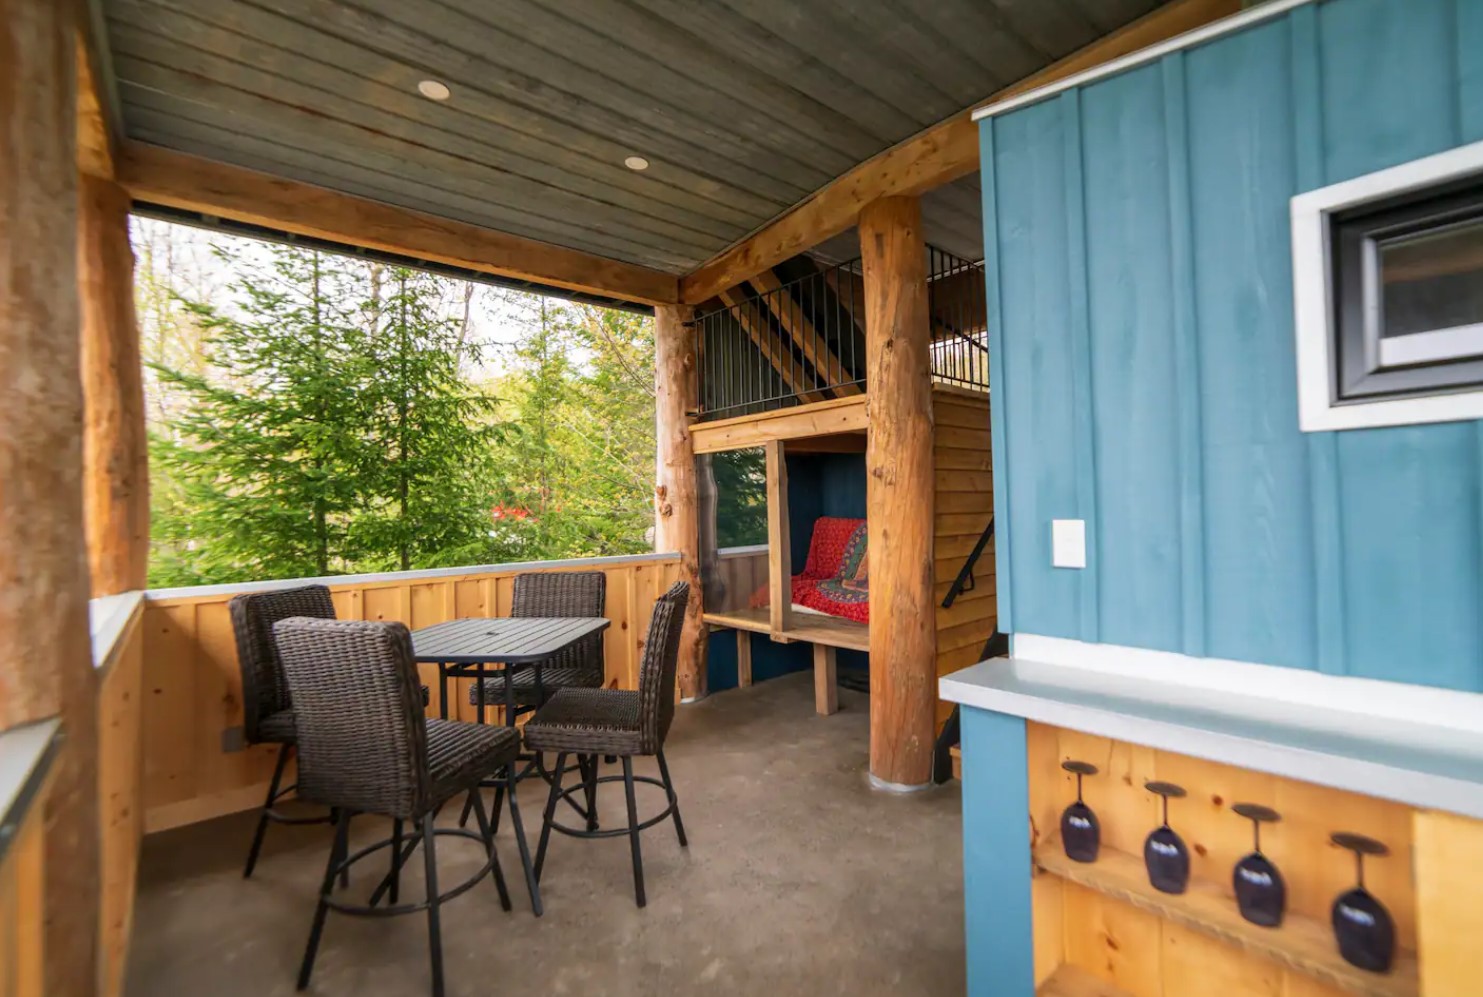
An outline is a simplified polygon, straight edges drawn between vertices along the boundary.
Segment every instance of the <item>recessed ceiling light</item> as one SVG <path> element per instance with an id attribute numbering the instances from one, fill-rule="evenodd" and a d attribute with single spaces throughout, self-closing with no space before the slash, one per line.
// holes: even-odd
<path id="1" fill-rule="evenodd" d="M 645 158 L 637 155 L 625 158 L 624 165 L 628 168 L 635 171 L 642 171 L 647 169 L 651 163 Z"/>
<path id="2" fill-rule="evenodd" d="M 439 81 L 433 80 L 423 80 L 418 83 L 417 88 L 420 94 L 429 99 L 437 101 L 444 101 L 449 99 L 451 92 L 447 85 Z"/>

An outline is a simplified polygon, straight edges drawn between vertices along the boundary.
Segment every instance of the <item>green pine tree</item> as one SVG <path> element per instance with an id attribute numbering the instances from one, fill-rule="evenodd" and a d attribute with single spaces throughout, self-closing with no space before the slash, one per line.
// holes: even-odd
<path id="1" fill-rule="evenodd" d="M 372 459 L 364 474 L 368 490 L 365 505 L 354 520 L 352 532 L 369 568 L 399 569 L 481 563 L 491 556 L 490 516 L 494 492 L 494 456 L 504 433 L 494 421 L 494 398 L 474 391 L 461 372 L 480 361 L 480 347 L 468 341 L 465 322 L 443 316 L 441 306 L 447 279 L 404 268 L 396 268 L 372 280 L 373 289 L 389 288 L 387 298 L 374 293 L 366 308 L 372 327 L 367 358 L 377 374 L 362 394 L 370 416 L 368 427 Z"/>
<path id="2" fill-rule="evenodd" d="M 183 302 L 204 332 L 205 374 L 156 365 L 157 378 L 190 400 L 179 416 L 151 438 L 151 456 L 157 487 L 153 530 L 156 548 L 150 584 L 161 585 L 323 575 L 347 568 L 357 554 L 349 544 L 348 520 L 361 492 L 360 472 L 369 462 L 360 389 L 370 378 L 361 335 L 355 324 L 352 280 L 344 259 L 312 250 L 277 248 L 266 257 L 218 249 L 219 260 L 239 275 L 233 289 L 240 298 L 235 309 L 202 302 Z"/>

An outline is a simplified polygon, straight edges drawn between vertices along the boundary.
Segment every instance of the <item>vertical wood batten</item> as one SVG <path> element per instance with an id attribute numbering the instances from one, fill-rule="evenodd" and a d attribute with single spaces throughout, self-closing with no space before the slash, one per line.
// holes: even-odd
<path id="1" fill-rule="evenodd" d="M 1307 433 L 1306 440 L 1308 449 L 1314 571 L 1315 625 L 1315 659 L 1319 672 L 1342 675 L 1346 670 L 1343 580 L 1344 574 L 1341 499 L 1338 442 L 1334 433 Z M 1316 189 L 1325 183 L 1322 103 L 1317 12 L 1311 5 L 1298 8 L 1290 14 L 1293 86 L 1292 102 L 1296 160 L 1296 193 Z"/>
<path id="2" fill-rule="evenodd" d="M 80 375 L 77 276 L 76 5 L 48 0 L 0 0 L 0 347 L 0 638 L 0 729 L 60 712 L 65 733 L 45 811 L 45 992 L 63 997 L 93 993 L 97 984 L 97 950 L 100 904 L 97 757 L 97 683 L 89 647 L 88 586 L 81 471 L 83 406 Z"/>
<path id="3" fill-rule="evenodd" d="M 681 553 L 681 578 L 691 585 L 677 670 L 681 700 L 696 700 L 706 694 L 705 651 L 706 643 L 699 564 L 698 482 L 694 446 L 689 427 L 699 411 L 699 376 L 693 329 L 694 309 L 680 305 L 656 305 L 655 310 L 656 488 L 656 550 Z"/>
<path id="4" fill-rule="evenodd" d="M 1073 439 L 1077 516 L 1085 520 L 1086 568 L 1079 573 L 1080 640 L 1095 642 L 1100 639 L 1099 577 L 1101 569 L 1094 427 L 1094 387 L 1092 369 L 1085 189 L 1082 149 L 1081 93 L 1075 89 L 1066 91 L 1057 101 L 1063 118 L 1067 269 L 1072 387 Z"/>
<path id="5" fill-rule="evenodd" d="M 919 201 L 892 196 L 867 205 L 859 217 L 865 296 L 869 424 L 866 455 L 868 543 L 872 560 L 870 640 L 871 777 L 896 788 L 921 786 L 930 781 L 935 702 L 936 634 L 934 616 L 923 609 L 933 604 L 933 517 L 934 461 L 926 263 Z"/>
<path id="6" fill-rule="evenodd" d="M 988 118 L 980 124 L 981 189 L 983 222 L 986 234 L 984 275 L 991 355 L 989 364 L 991 417 L 990 422 L 993 473 L 992 483 L 994 506 L 1002 526 L 995 531 L 994 550 L 996 574 L 999 584 L 996 596 L 998 627 L 1007 633 L 1014 631 L 1012 608 L 1013 581 L 1011 555 L 1012 534 L 1008 524 L 1013 522 L 1010 514 L 1008 469 L 1011 463 L 1005 426 L 1009 409 L 1011 388 L 1005 369 L 1006 358 L 998 228 L 998 204 L 995 162 L 995 118 Z"/>
<path id="7" fill-rule="evenodd" d="M 1198 321 L 1194 298 L 1193 207 L 1191 202 L 1187 94 L 1184 52 L 1174 52 L 1161 62 L 1169 185 L 1170 246 L 1176 400 L 1178 408 L 1178 459 L 1181 593 L 1182 599 L 1182 651 L 1191 656 L 1206 655 L 1204 514 L 1200 359 Z"/>
<path id="8" fill-rule="evenodd" d="M 83 484 L 91 590 L 94 597 L 145 588 L 147 572 L 149 513 L 147 445 L 140 351 L 134 301 L 134 257 L 129 241 L 130 195 L 111 180 L 85 175 L 79 179 L 78 267 L 81 314 L 81 364 L 85 413 Z"/>

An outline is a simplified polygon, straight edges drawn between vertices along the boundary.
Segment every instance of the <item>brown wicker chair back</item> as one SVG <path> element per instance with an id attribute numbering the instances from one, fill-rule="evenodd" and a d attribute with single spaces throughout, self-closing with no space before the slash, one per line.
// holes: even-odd
<path id="1" fill-rule="evenodd" d="M 321 584 L 289 589 L 241 595 L 230 600 L 229 610 L 234 632 L 243 689 L 244 732 L 247 743 L 256 744 L 264 740 L 260 728 L 261 720 L 292 707 L 273 633 L 274 624 L 284 619 L 299 617 L 333 620 L 336 614 L 329 589 Z"/>
<path id="2" fill-rule="evenodd" d="M 688 582 L 680 581 L 656 601 L 652 615 L 639 676 L 641 749 L 643 754 L 654 754 L 662 748 L 674 715 L 677 662 L 686 608 L 690 594 Z"/>
<path id="3" fill-rule="evenodd" d="M 401 622 L 329 621 L 299 618 L 280 622 L 273 628 L 294 705 L 298 734 L 298 795 L 302 799 L 355 812 L 381 814 L 396 818 L 417 819 L 429 808 L 430 788 L 426 725 L 409 631 Z"/>
<path id="4" fill-rule="evenodd" d="M 605 615 L 606 575 L 599 571 L 526 573 L 515 576 L 511 617 L 601 617 Z M 605 668 L 603 634 L 595 634 L 567 648 L 544 665 L 548 674 L 554 674 L 558 669 L 575 667 L 581 671 L 583 685 L 597 688 L 603 685 Z"/>

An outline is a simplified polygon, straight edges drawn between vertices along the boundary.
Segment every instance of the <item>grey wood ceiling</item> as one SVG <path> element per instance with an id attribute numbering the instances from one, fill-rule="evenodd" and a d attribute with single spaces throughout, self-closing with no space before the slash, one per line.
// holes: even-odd
<path id="1" fill-rule="evenodd" d="M 102 0 L 123 127 L 129 138 L 667 271 L 684 273 L 866 159 L 1160 5 L 1157 0 L 420 0 Z M 928 238 L 955 252 L 976 241 L 976 192 L 954 185 L 928 202 Z M 445 104 L 426 100 L 415 89 L 424 78 L 446 82 L 453 94 Z M 648 158 L 650 169 L 636 174 L 622 164 L 631 154 Z"/>

